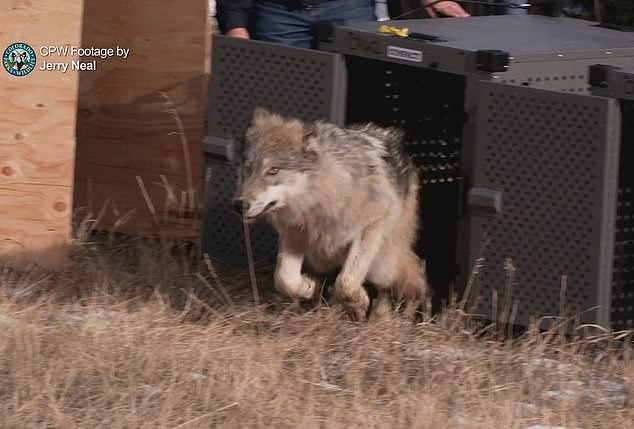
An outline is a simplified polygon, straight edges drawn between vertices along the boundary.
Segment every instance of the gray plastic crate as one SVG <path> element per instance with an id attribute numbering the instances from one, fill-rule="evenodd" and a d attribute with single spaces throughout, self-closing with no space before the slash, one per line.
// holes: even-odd
<path id="1" fill-rule="evenodd" d="M 271 43 L 213 35 L 212 70 L 209 91 L 209 102 L 207 130 L 203 145 L 205 160 L 205 199 L 202 250 L 224 264 L 237 267 L 246 267 L 247 259 L 242 222 L 233 211 L 231 203 L 236 187 L 239 143 L 250 121 L 255 106 L 263 106 L 279 113 L 307 120 L 322 119 L 337 123 L 343 123 L 345 102 L 345 67 L 341 56 L 329 53 L 289 47 Z M 267 224 L 261 223 L 251 227 L 251 236 L 254 259 L 257 269 L 270 270 L 275 264 L 277 244 L 275 232 Z"/>
<path id="2" fill-rule="evenodd" d="M 527 15 L 474 17 L 467 20 L 408 20 L 387 23 L 435 40 L 423 41 L 378 33 L 382 23 L 355 23 L 334 28 L 334 37 L 322 44 L 326 50 L 345 54 L 350 80 L 348 84 L 347 121 L 367 121 L 402 127 L 406 132 L 406 148 L 422 171 L 423 183 L 421 210 L 422 228 L 417 252 L 428 260 L 428 275 L 438 297 L 445 298 L 452 287 L 459 292 L 465 285 L 472 266 L 465 254 L 470 249 L 468 225 L 459 236 L 457 226 L 468 216 L 464 213 L 465 195 L 473 185 L 473 165 L 482 98 L 481 86 L 491 82 L 499 82 L 515 88 L 537 88 L 577 94 L 589 94 L 588 66 L 597 62 L 615 65 L 634 65 L 634 34 L 596 27 L 595 23 L 573 19 Z M 539 106 L 526 106 L 526 110 L 511 116 L 510 111 L 500 111 L 496 122 L 510 133 L 523 131 L 524 114 Z M 567 132 L 564 124 L 558 124 L 549 119 L 552 129 L 561 125 L 561 132 Z M 541 307 L 533 305 L 524 308 L 540 313 Z"/>
<path id="3" fill-rule="evenodd" d="M 615 232 L 614 239 L 615 243 L 611 300 L 611 324 L 614 329 L 634 328 L 634 171 L 631 167 L 634 163 L 634 69 L 608 68 L 598 65 L 590 68 L 590 80 L 593 85 L 592 94 L 616 98 L 619 102 L 621 111 L 621 138 Z"/>
<path id="4" fill-rule="evenodd" d="M 531 319 L 552 316 L 579 317 L 580 322 L 609 326 L 614 257 L 621 121 L 620 110 L 617 101 L 607 98 L 487 82 L 480 85 L 476 140 L 471 168 L 472 178 L 467 200 L 468 208 L 469 234 L 461 241 L 469 250 L 469 266 L 474 266 L 477 258 L 484 258 L 483 266 L 469 297 L 471 312 L 507 317 L 513 302 L 519 303 L 515 323 L 526 325 Z"/>
<path id="5" fill-rule="evenodd" d="M 411 33 L 417 33 L 433 40 L 417 40 L 379 33 L 378 28 L 385 23 L 357 23 L 336 27 L 334 33 L 334 42 L 327 48 L 335 52 L 393 63 L 473 77 L 479 80 L 489 80 L 512 84 L 573 92 L 589 93 L 587 74 L 589 65 L 600 63 L 623 67 L 634 67 L 634 33 L 603 28 L 593 22 L 563 17 L 555 18 L 536 15 L 495 15 L 476 17 L 466 20 L 451 19 L 439 20 L 411 20 L 393 21 L 387 23 L 400 28 L 407 27 Z M 510 57 L 507 69 L 499 70 L 492 66 L 497 62 L 490 55 L 492 51 L 507 52 Z"/>

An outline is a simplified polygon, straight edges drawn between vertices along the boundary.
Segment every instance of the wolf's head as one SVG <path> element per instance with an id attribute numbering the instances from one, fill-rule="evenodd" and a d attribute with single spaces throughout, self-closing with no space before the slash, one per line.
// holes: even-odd
<path id="1" fill-rule="evenodd" d="M 249 222 L 265 214 L 270 213 L 301 203 L 302 196 L 308 192 L 308 177 L 318 155 L 308 139 L 313 131 L 313 125 L 307 125 L 298 120 L 285 118 L 259 107 L 255 109 L 250 127 L 246 131 L 242 164 L 239 171 L 238 187 L 233 207 Z"/>

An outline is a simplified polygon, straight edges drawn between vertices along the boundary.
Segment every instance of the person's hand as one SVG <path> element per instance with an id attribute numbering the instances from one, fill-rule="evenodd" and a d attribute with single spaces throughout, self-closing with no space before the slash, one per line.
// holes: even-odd
<path id="1" fill-rule="evenodd" d="M 425 9 L 431 18 L 436 18 L 439 16 L 456 17 L 460 17 L 464 18 L 470 16 L 459 4 L 454 1 L 448 0 L 444 1 L 441 1 L 430 6 Z M 429 4 L 434 2 L 434 0 L 423 0 L 423 5 Z"/>
<path id="2" fill-rule="evenodd" d="M 226 34 L 229 36 L 240 38 L 248 39 L 251 37 L 250 36 L 247 29 L 243 27 L 238 27 L 228 30 Z"/>

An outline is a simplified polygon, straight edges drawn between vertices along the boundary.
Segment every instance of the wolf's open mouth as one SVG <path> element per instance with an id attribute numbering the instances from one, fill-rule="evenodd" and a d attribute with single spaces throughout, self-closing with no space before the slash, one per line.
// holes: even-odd
<path id="1" fill-rule="evenodd" d="M 269 203 L 268 203 L 261 212 L 253 216 L 248 216 L 244 219 L 248 222 L 246 223 L 251 223 L 255 222 L 255 221 L 266 213 L 273 208 L 274 208 L 277 203 L 277 201 L 273 201 Z"/>

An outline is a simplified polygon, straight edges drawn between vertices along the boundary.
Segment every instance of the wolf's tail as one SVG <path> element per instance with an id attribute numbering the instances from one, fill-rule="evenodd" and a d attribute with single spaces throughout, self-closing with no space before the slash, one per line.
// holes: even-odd
<path id="1" fill-rule="evenodd" d="M 400 261 L 401 264 L 399 272 L 399 277 L 396 282 L 393 292 L 396 298 L 401 299 L 413 300 L 421 302 L 425 301 L 430 292 L 427 282 L 425 264 L 413 251 L 409 251 Z"/>
<path id="2" fill-rule="evenodd" d="M 416 254 L 413 250 L 417 240 L 419 227 L 419 201 L 420 181 L 417 169 L 412 168 L 409 178 L 409 183 L 408 190 L 403 203 L 403 208 L 401 220 L 399 224 L 399 233 L 400 239 L 407 243 L 407 250 L 400 260 L 399 278 L 396 283 L 396 286 L 393 292 L 400 298 L 418 300 L 422 301 L 427 297 L 429 290 L 427 283 L 424 263 Z"/>
<path id="3" fill-rule="evenodd" d="M 408 240 L 410 247 L 415 245 L 419 231 L 419 200 L 420 182 L 418 169 L 412 168 L 409 177 L 409 182 L 406 195 L 403 203 L 402 220 L 401 224 L 403 229 L 401 232 Z"/>

